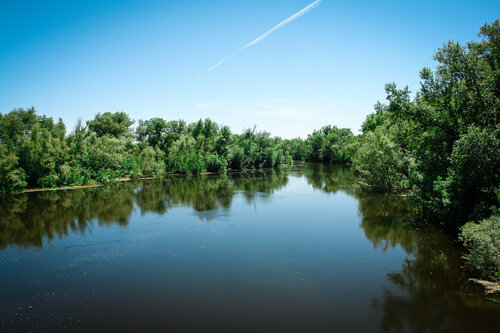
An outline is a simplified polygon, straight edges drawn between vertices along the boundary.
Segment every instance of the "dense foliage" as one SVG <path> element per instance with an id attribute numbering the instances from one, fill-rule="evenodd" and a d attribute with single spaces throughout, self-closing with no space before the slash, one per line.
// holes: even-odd
<path id="1" fill-rule="evenodd" d="M 423 216 L 455 230 L 468 221 L 482 221 L 478 224 L 471 222 L 464 226 L 460 237 L 469 252 L 465 257 L 471 270 L 488 278 L 500 271 L 499 218 L 489 217 L 498 213 L 500 205 L 500 127 L 499 123 L 500 101 L 500 24 L 498 20 L 482 26 L 479 33 L 481 41 L 472 41 L 464 45 L 451 41 L 438 50 L 434 57 L 437 62 L 436 71 L 424 67 L 420 73 L 421 87 L 412 99 L 408 88 L 398 89 L 394 83 L 386 85 L 388 104 L 377 103 L 374 113 L 369 115 L 363 125 L 358 149 L 353 159 L 353 163 L 361 179 L 378 191 L 408 192 L 419 201 Z"/>
<path id="2" fill-rule="evenodd" d="M 336 163 L 350 163 L 355 150 L 357 139 L 353 134 L 351 130 L 347 128 L 339 128 L 335 126 L 328 125 L 323 127 L 319 130 L 315 130 L 311 135 L 310 133 L 305 141 L 299 138 L 287 140 L 287 144 L 294 160 L 308 161 L 313 162 Z"/>
<path id="3" fill-rule="evenodd" d="M 494 276 L 496 279 L 500 279 L 500 216 L 496 215 L 483 220 L 478 223 L 470 222 L 463 226 L 460 238 L 469 252 L 467 256 L 467 265 L 470 270 L 476 273 L 486 276 Z"/>
<path id="4" fill-rule="evenodd" d="M 376 104 L 375 113 L 369 115 L 363 125 L 359 148 L 354 156 L 354 164 L 361 178 L 379 191 L 408 191 L 422 202 L 423 214 L 454 228 L 470 220 L 480 220 L 494 213 L 499 204 L 495 191 L 500 185 L 500 127 L 498 121 L 500 108 L 500 25 L 498 20 L 490 25 L 486 23 L 480 30 L 481 41 L 471 41 L 465 45 L 451 41 L 441 47 L 434 57 L 438 64 L 435 72 L 425 67 L 420 73 L 422 86 L 412 99 L 408 88 L 398 89 L 394 83 L 386 85 L 388 104 Z"/>
<path id="5" fill-rule="evenodd" d="M 135 122 L 122 112 L 98 114 L 84 126 L 80 121 L 70 134 L 66 136 L 66 128 L 61 119 L 56 123 L 49 117 L 36 115 L 34 108 L 16 109 L 4 115 L 0 114 L 0 192 L 18 191 L 27 188 L 42 188 L 93 183 L 105 183 L 121 177 L 148 177 L 166 173 L 193 174 L 209 171 L 216 172 L 231 169 L 254 169 L 278 167 L 292 164 L 292 159 L 283 141 L 279 138 L 272 138 L 269 133 L 248 129 L 240 135 L 233 134 L 227 126 L 221 126 L 208 119 L 188 124 L 181 120 L 168 122 L 160 118 L 154 118 L 146 121 L 140 120 L 134 131 L 131 127 Z"/>

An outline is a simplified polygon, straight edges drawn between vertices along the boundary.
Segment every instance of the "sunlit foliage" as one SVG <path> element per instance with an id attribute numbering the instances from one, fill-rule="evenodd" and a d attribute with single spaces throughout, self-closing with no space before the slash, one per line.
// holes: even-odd
<path id="1" fill-rule="evenodd" d="M 135 122 L 122 112 L 98 114 L 84 126 L 80 120 L 72 132 L 66 135 L 66 127 L 60 118 L 56 124 L 52 118 L 37 115 L 34 108 L 16 109 L 4 115 L 0 113 L 0 192 L 9 192 L 22 190 L 26 188 L 48 188 L 69 185 L 77 185 L 93 183 L 106 183 L 121 178 L 133 178 L 158 176 L 166 173 L 187 174 L 196 174 L 206 172 L 222 172 L 228 169 L 255 169 L 279 167 L 292 164 L 292 159 L 280 138 L 272 138 L 269 133 L 247 130 L 241 135 L 232 134 L 228 126 L 222 126 L 209 119 L 202 120 L 189 124 L 181 120 L 175 121 L 166 121 L 160 118 L 139 121 L 135 129 L 131 128 Z"/>
<path id="2" fill-rule="evenodd" d="M 437 62 L 436 71 L 424 67 L 420 73 L 421 87 L 412 99 L 408 88 L 398 89 L 394 83 L 386 85 L 388 105 L 377 104 L 375 113 L 369 115 L 363 125 L 359 148 L 354 156 L 355 166 L 361 179 L 380 191 L 408 191 L 421 201 L 424 214 L 447 225 L 456 227 L 469 220 L 479 220 L 490 215 L 498 204 L 495 192 L 500 183 L 500 127 L 498 121 L 500 106 L 500 26 L 499 20 L 481 27 L 479 35 L 483 40 L 469 42 L 465 46 L 451 40 L 438 50 L 434 58 Z"/>
<path id="3" fill-rule="evenodd" d="M 478 223 L 470 222 L 463 226 L 460 237 L 468 251 L 465 257 L 467 260 L 467 265 L 470 270 L 487 278 L 492 277 L 500 280 L 500 216 L 496 215 L 483 220 Z"/>

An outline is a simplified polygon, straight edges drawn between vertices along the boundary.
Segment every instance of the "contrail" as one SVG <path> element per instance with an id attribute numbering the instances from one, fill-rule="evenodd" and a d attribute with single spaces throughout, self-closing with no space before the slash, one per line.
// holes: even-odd
<path id="1" fill-rule="evenodd" d="M 256 44 L 283 26 L 291 22 L 305 14 L 318 5 L 319 5 L 322 0 L 316 0 L 304 8 L 281 22 L 261 35 L 252 41 L 246 44 L 239 49 L 233 53 L 227 56 L 214 65 L 209 68 L 204 72 L 198 75 L 190 81 L 185 84 L 179 88 L 179 90 L 184 88 L 190 84 L 198 80 L 203 76 L 207 74 L 238 54 L 245 49 Z M 175 96 L 175 91 L 168 96 L 170 97 Z"/>
<path id="2" fill-rule="evenodd" d="M 253 45 L 254 45 L 265 38 L 273 32 L 280 28 L 281 27 L 305 14 L 312 9 L 318 5 L 322 1 L 320 0 L 316 0 L 298 12 L 281 22 L 252 41 L 242 47 L 238 52 Z"/>

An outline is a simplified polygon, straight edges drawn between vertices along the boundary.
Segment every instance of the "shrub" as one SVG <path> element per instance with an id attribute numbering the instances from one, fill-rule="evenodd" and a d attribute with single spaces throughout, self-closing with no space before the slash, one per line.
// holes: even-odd
<path id="1" fill-rule="evenodd" d="M 142 163 L 142 172 L 143 176 L 148 176 L 146 177 L 154 176 L 158 175 L 164 172 L 165 167 L 165 163 L 163 162 L 164 154 L 158 147 L 154 149 L 153 147 L 146 147 L 141 153 L 139 158 Z"/>
<path id="2" fill-rule="evenodd" d="M 379 191 L 399 191 L 407 189 L 409 187 L 407 175 L 408 159 L 401 148 L 394 142 L 389 133 L 386 133 L 384 128 L 379 127 L 373 132 L 369 132 L 364 136 L 363 141 L 355 156 L 355 169 L 360 176 L 362 180 L 372 185 L 374 190 Z"/>
<path id="3" fill-rule="evenodd" d="M 500 134 L 498 128 L 496 131 L 482 130 L 474 126 L 470 126 L 467 132 L 455 142 L 450 159 L 451 164 L 446 181 L 436 183 L 435 188 L 438 198 L 442 198 L 443 205 L 435 207 L 437 212 L 462 221 L 477 220 L 490 216 L 492 212 L 491 207 L 498 203 L 495 188 L 500 183 Z"/>
<path id="4" fill-rule="evenodd" d="M 172 173 L 187 174 L 197 174 L 202 172 L 206 170 L 204 161 L 203 156 L 199 153 L 192 152 L 178 155 L 174 155 L 170 157 L 168 170 Z"/>
<path id="5" fill-rule="evenodd" d="M 483 220 L 478 223 L 470 222 L 463 226 L 459 238 L 468 251 L 468 254 L 463 257 L 467 260 L 466 265 L 469 270 L 486 278 L 497 276 L 500 272 L 500 214 Z"/>
<path id="6" fill-rule="evenodd" d="M 78 185 L 86 183 L 85 170 L 82 166 L 78 164 L 74 165 L 70 165 L 68 163 L 62 164 L 59 169 L 59 178 L 60 184 L 65 185 Z"/>
<path id="7" fill-rule="evenodd" d="M 239 170 L 243 168 L 243 160 L 245 157 L 244 149 L 238 146 L 234 146 L 230 149 L 229 154 L 229 165 L 231 169 Z"/>
<path id="8" fill-rule="evenodd" d="M 98 183 L 109 183 L 115 179 L 116 177 L 116 175 L 111 170 L 102 168 L 98 170 L 95 179 Z"/>
<path id="9" fill-rule="evenodd" d="M 216 153 L 207 156 L 205 160 L 205 163 L 207 171 L 213 172 L 217 172 L 224 171 L 227 167 L 227 163 L 226 159 L 222 156 L 220 156 Z"/>
<path id="10" fill-rule="evenodd" d="M 24 189 L 27 185 L 26 178 L 26 174 L 23 169 L 18 167 L 18 158 L 12 153 L 7 153 L 7 151 L 0 143 L 0 192 L 5 192 L 16 191 Z"/>
<path id="11" fill-rule="evenodd" d="M 52 188 L 58 186 L 59 182 L 59 177 L 54 171 L 49 174 L 40 178 L 38 181 L 38 185 L 42 188 Z"/>

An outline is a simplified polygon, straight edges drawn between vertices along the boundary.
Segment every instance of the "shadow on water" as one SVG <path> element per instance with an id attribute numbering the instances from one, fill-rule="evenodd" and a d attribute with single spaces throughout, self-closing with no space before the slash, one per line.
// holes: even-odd
<path id="1" fill-rule="evenodd" d="M 162 215 L 167 213 L 170 208 L 179 206 L 192 208 L 201 219 L 209 220 L 216 217 L 221 213 L 230 211 L 232 200 L 236 194 L 241 194 L 249 205 L 258 199 L 265 200 L 275 191 L 287 185 L 288 177 L 286 173 L 275 170 L 268 170 L 216 175 L 210 175 L 179 177 L 171 177 L 161 180 L 137 182 L 123 182 L 95 188 L 15 194 L 0 198 L 0 249 L 11 246 L 28 247 L 43 247 L 45 242 L 49 243 L 57 237 L 62 238 L 72 232 L 84 232 L 95 222 L 100 226 L 116 224 L 126 227 L 129 223 L 129 218 L 136 207 L 144 214 L 151 213 Z M 211 210 L 212 214 L 202 214 Z"/>
<path id="2" fill-rule="evenodd" d="M 305 175 L 308 184 L 314 188 L 323 192 L 335 194 L 340 191 L 354 197 L 356 192 L 354 184 L 356 179 L 351 169 L 342 165 L 336 165 L 313 163 L 300 163 L 294 168 L 297 173 Z"/>
<path id="3" fill-rule="evenodd" d="M 386 276 L 391 285 L 383 286 L 383 297 L 372 299 L 372 307 L 381 315 L 380 332 L 500 332 L 500 304 L 482 297 L 482 290 L 469 282 L 462 268 L 463 263 L 461 248 L 450 237 L 441 230 L 431 226 L 419 227 L 420 223 L 411 206 L 404 197 L 392 195 L 371 193 L 363 187 L 355 186 L 355 177 L 350 169 L 340 166 L 316 164 L 302 166 L 299 171 L 306 175 L 308 183 L 314 188 L 329 193 L 341 192 L 356 197 L 361 218 L 361 226 L 367 239 L 372 243 L 374 248 L 384 252 L 399 246 L 406 252 L 407 256 L 403 263 L 400 271 L 392 272 Z"/>
<path id="4" fill-rule="evenodd" d="M 300 163 L 290 172 L 273 170 L 186 177 L 171 177 L 161 180 L 119 183 L 97 188 L 18 194 L 0 198 L 0 250 L 12 247 L 27 248 L 31 247 L 40 248 L 57 238 L 63 238 L 71 233 L 84 233 L 95 224 L 99 226 L 116 225 L 127 226 L 132 213 L 136 210 L 143 214 L 165 215 L 175 207 L 190 207 L 199 218 L 208 221 L 222 215 L 230 215 L 232 203 L 236 196 L 241 196 L 247 204 L 252 205 L 257 200 L 269 200 L 275 192 L 287 186 L 290 177 L 304 177 L 307 183 L 315 189 L 327 193 L 335 194 L 341 192 L 357 200 L 361 229 L 375 250 L 384 252 L 400 247 L 406 252 L 407 257 L 401 264 L 401 269 L 387 274 L 387 281 L 380 296 L 371 300 L 371 306 L 381 319 L 377 330 L 388 332 L 480 332 L 499 331 L 500 305 L 481 297 L 481 291 L 469 283 L 461 268 L 462 262 L 460 249 L 452 239 L 440 231 L 429 227 L 418 228 L 418 222 L 412 214 L 411 209 L 402 197 L 370 193 L 355 184 L 355 177 L 348 167 Z"/>
<path id="5" fill-rule="evenodd" d="M 418 228 L 418 222 L 409 212 L 409 208 L 402 197 L 366 193 L 357 197 L 362 218 L 361 225 L 366 237 L 375 248 L 383 251 L 400 246 L 407 254 L 400 271 L 392 272 L 386 276 L 391 285 L 384 286 L 382 299 L 372 299 L 372 307 L 381 314 L 380 331 L 387 332 L 484 332 L 500 331 L 500 324 L 498 320 L 500 313 L 500 304 L 482 298 L 482 291 L 470 283 L 461 267 L 463 263 L 459 246 L 447 235 L 440 230 L 430 227 Z"/>

